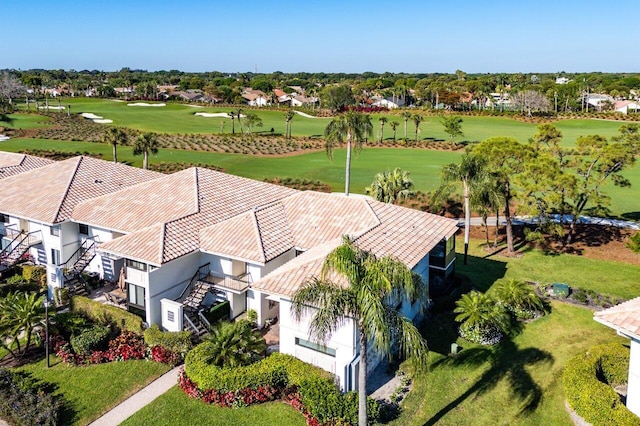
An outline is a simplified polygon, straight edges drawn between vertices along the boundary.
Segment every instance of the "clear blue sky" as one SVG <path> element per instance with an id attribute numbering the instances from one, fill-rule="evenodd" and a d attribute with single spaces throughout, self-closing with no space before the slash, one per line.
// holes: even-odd
<path id="1" fill-rule="evenodd" d="M 246 72 L 250 71 L 317 72 L 454 72 L 457 68 L 469 73 L 588 71 L 617 72 L 640 72 L 640 1 L 550 0 L 529 1 L 467 0 L 318 1 L 148 0 L 0 0 L 2 23 L 0 47 L 0 68 L 93 69 L 112 71 L 125 67 L 154 70 Z"/>

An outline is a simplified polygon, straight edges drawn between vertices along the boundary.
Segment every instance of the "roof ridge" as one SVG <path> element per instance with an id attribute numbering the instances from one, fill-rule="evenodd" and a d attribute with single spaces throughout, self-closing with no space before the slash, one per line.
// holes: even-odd
<path id="1" fill-rule="evenodd" d="M 161 235 L 161 244 L 159 247 L 160 254 L 159 258 L 161 264 L 164 263 L 165 253 L 166 244 L 165 240 L 166 236 L 166 231 L 167 223 L 164 223 L 160 226 L 162 226 Z"/>
<path id="2" fill-rule="evenodd" d="M 69 160 L 77 159 L 76 165 L 74 170 L 68 182 L 64 195 L 62 196 L 54 217 L 52 223 L 55 223 L 59 216 L 63 205 L 69 193 L 75 177 L 77 174 L 81 163 L 84 157 L 85 156 L 81 156 L 75 157 Z"/>
<path id="3" fill-rule="evenodd" d="M 263 240 L 263 236 L 260 230 L 260 227 L 258 223 L 258 218 L 256 214 L 257 212 L 256 210 L 252 210 L 254 211 L 250 212 L 252 219 L 252 223 L 256 232 L 256 236 L 258 241 L 259 248 L 262 255 L 262 261 L 266 263 L 266 254 L 264 245 Z"/>
<path id="4" fill-rule="evenodd" d="M 200 212 L 200 198 L 199 177 L 199 169 L 198 167 L 194 167 L 194 172 L 195 186 L 194 184 L 195 194 L 196 212 Z"/>

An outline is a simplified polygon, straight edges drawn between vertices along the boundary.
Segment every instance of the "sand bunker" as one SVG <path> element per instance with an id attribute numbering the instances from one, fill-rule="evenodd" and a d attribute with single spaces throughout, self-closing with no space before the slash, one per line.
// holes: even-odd
<path id="1" fill-rule="evenodd" d="M 10 139 L 11 138 L 5 135 L 0 135 L 0 141 L 5 141 Z"/>
<path id="2" fill-rule="evenodd" d="M 39 109 L 43 109 L 58 110 L 65 110 L 65 106 L 48 106 L 44 105 L 46 106 L 39 106 Z"/>
<path id="3" fill-rule="evenodd" d="M 102 124 L 106 124 L 111 123 L 114 121 L 110 119 L 105 119 L 104 117 L 96 115 L 92 113 L 81 113 L 81 116 L 87 119 L 89 119 L 96 123 Z"/>
<path id="4" fill-rule="evenodd" d="M 212 113 L 198 112 L 193 115 L 200 116 L 209 118 L 216 117 L 231 118 L 228 113 Z M 239 117 L 243 118 L 246 118 L 246 115 L 242 115 Z"/>
<path id="5" fill-rule="evenodd" d="M 316 118 L 320 118 L 318 117 L 307 114 L 303 112 L 297 111 L 295 111 L 293 112 L 303 117 L 307 118 L 311 118 L 315 119 Z"/>
<path id="6" fill-rule="evenodd" d="M 157 103 L 151 104 L 149 103 L 140 102 L 136 103 L 131 103 L 126 105 L 131 106 L 150 107 L 163 107 L 167 105 L 164 103 Z"/>

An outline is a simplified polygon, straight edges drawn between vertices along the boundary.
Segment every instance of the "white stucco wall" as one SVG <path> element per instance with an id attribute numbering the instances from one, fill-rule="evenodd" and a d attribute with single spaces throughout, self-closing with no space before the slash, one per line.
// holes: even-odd
<path id="1" fill-rule="evenodd" d="M 341 388 L 346 389 L 347 385 L 347 376 L 346 369 L 356 354 L 356 333 L 354 325 L 350 320 L 330 337 L 325 344 L 326 347 L 335 349 L 336 353 L 335 357 L 307 348 L 296 345 L 294 341 L 296 337 L 312 341 L 308 333 L 310 317 L 303 318 L 298 322 L 291 316 L 291 301 L 282 298 L 279 303 L 280 311 L 280 318 L 279 322 L 280 332 L 280 352 L 289 354 L 333 373 L 337 376 Z"/>
<path id="2" fill-rule="evenodd" d="M 627 399 L 626 404 L 627 408 L 635 414 L 640 416 L 640 342 L 634 339 L 631 339 L 630 361 L 628 378 Z"/>

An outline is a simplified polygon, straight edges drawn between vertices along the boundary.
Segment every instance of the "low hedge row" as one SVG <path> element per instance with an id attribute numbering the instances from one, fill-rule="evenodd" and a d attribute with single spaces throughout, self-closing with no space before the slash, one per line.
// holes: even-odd
<path id="1" fill-rule="evenodd" d="M 0 416 L 11 424 L 22 426 L 40 425 L 45 426 L 53 426 L 58 424 L 58 419 L 62 404 L 59 396 L 55 397 L 49 392 L 44 391 L 48 384 L 39 383 L 22 373 L 15 373 L 5 369 L 0 369 Z"/>
<path id="2" fill-rule="evenodd" d="M 215 305 L 208 310 L 204 312 L 205 316 L 211 325 L 222 319 L 228 318 L 230 314 L 230 301 L 225 301 Z"/>
<path id="3" fill-rule="evenodd" d="M 86 355 L 95 350 L 101 350 L 105 349 L 108 343 L 111 332 L 110 328 L 105 326 L 96 325 L 83 331 L 78 334 L 71 337 L 70 342 L 71 346 L 76 354 Z"/>
<path id="4" fill-rule="evenodd" d="M 161 346 L 174 353 L 179 354 L 183 357 L 193 348 L 190 331 L 174 332 L 164 332 L 155 324 L 144 331 L 144 342 L 150 347 Z"/>
<path id="5" fill-rule="evenodd" d="M 588 422 L 595 426 L 602 425 L 640 425 L 640 418 L 628 410 L 612 387 L 614 385 L 626 383 L 629 365 L 629 350 L 620 344 L 601 345 L 592 348 L 585 354 L 572 358 L 563 372 L 563 384 L 566 398 L 571 408 Z"/>
<path id="6" fill-rule="evenodd" d="M 110 325 L 117 330 L 122 331 L 127 330 L 139 334 L 143 333 L 143 320 L 136 315 L 119 308 L 101 303 L 82 296 L 74 296 L 71 301 L 71 311 L 80 313 L 95 322 L 105 325 Z"/>

